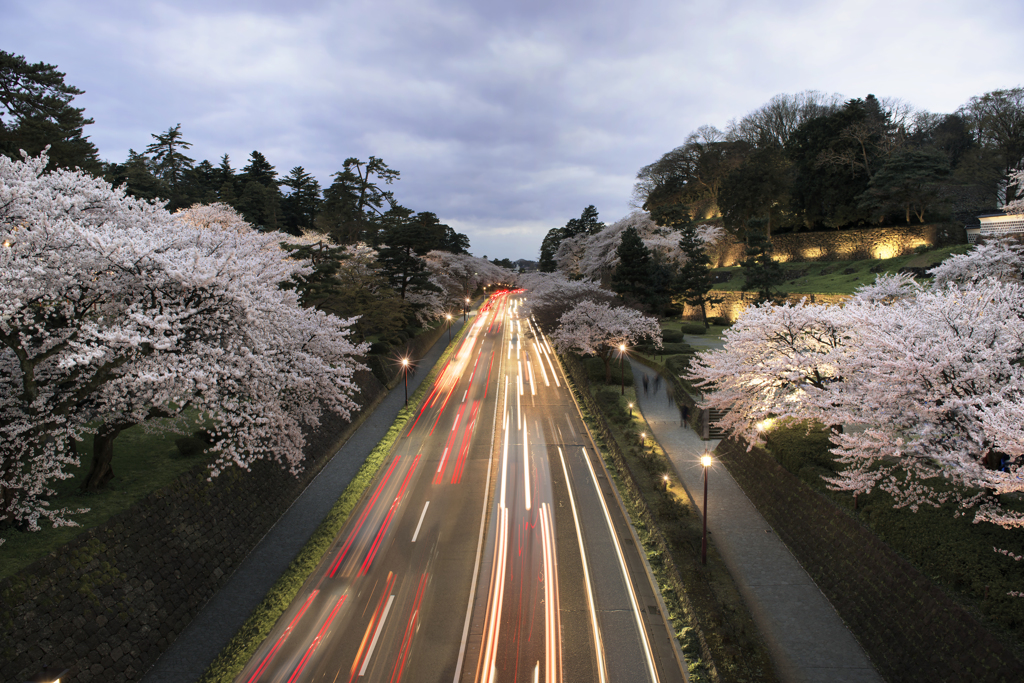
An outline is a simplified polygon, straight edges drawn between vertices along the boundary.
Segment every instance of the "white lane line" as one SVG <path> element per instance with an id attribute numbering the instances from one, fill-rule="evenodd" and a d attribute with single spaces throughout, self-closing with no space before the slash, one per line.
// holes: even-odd
<path id="1" fill-rule="evenodd" d="M 525 420 L 522 426 L 523 430 L 523 451 L 524 473 L 525 508 L 527 510 L 531 509 L 530 475 L 529 464 L 528 435 L 527 426 Z"/>
<path id="2" fill-rule="evenodd" d="M 541 371 L 546 386 L 550 386 L 546 368 L 545 367 L 543 361 L 543 353 L 541 348 L 534 339 L 534 345 L 537 356 L 539 360 L 538 364 Z"/>
<path id="3" fill-rule="evenodd" d="M 429 505 L 429 501 L 427 501 L 424 507 L 420 518 L 411 541 L 415 543 L 416 541 L 426 514 L 427 509 Z"/>
<path id="4" fill-rule="evenodd" d="M 388 601 L 368 650 L 362 666 L 358 674 L 360 677 L 364 675 L 368 666 L 370 660 L 388 614 L 394 598 L 392 593 Z"/>
<path id="5" fill-rule="evenodd" d="M 623 580 L 626 584 L 636 624 L 641 637 L 645 656 L 651 681 L 658 682 L 659 678 L 653 660 L 650 643 L 640 613 L 639 606 L 632 583 L 630 579 L 619 540 L 610 516 L 607 504 L 598 484 L 596 474 L 585 447 L 581 449 L 589 470 L 604 513 L 609 532 L 612 538 L 622 573 Z"/>
<path id="6" fill-rule="evenodd" d="M 569 496 L 581 557 L 591 621 L 596 647 L 599 675 L 599 683 L 606 683 L 607 679 L 601 634 L 596 616 L 596 611 L 588 565 L 580 524 L 579 517 L 571 483 L 561 446 L 558 450 Z"/>

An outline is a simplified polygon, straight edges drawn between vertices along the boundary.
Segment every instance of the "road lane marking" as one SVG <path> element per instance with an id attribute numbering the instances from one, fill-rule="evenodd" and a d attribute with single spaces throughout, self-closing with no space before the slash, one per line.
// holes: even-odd
<path id="1" fill-rule="evenodd" d="M 362 677 L 365 673 L 374 650 L 394 599 L 394 594 L 391 594 L 379 622 L 358 675 Z"/>
<path id="2" fill-rule="evenodd" d="M 645 656 L 651 681 L 658 682 L 659 678 L 653 660 L 650 643 L 640 613 L 640 609 L 630 577 L 628 572 L 619 540 L 610 516 L 608 507 L 597 480 L 596 474 L 585 447 L 581 450 L 589 470 L 603 510 L 610 535 L 613 541 L 623 578 L 626 584 L 636 624 L 641 636 Z"/>
<path id="3" fill-rule="evenodd" d="M 562 449 L 558 447 L 559 454 L 571 506 L 582 562 L 588 602 L 597 655 L 599 676 L 599 683 L 606 683 L 607 679 L 604 659 L 603 646 L 600 630 L 596 615 L 595 603 L 592 590 L 592 585 L 580 524 L 579 517 L 570 479 Z"/>
<path id="4" fill-rule="evenodd" d="M 424 520 L 427 509 L 429 506 L 429 501 L 427 501 L 424 507 L 420 517 L 411 542 L 415 543 L 417 539 L 420 529 Z"/>

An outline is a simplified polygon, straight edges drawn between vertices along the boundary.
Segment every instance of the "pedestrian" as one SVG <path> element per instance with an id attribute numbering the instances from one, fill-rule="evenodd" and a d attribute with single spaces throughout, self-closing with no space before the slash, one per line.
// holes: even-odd
<path id="1" fill-rule="evenodd" d="M 681 423 L 681 427 L 686 428 L 687 427 L 689 418 L 689 407 L 684 403 L 680 405 Z"/>
<path id="2" fill-rule="evenodd" d="M 645 395 L 646 396 L 648 395 L 649 385 L 649 380 L 648 375 L 644 372 L 642 379 L 643 386 Z"/>
<path id="3" fill-rule="evenodd" d="M 661 382 L 661 378 L 660 374 L 656 374 L 655 376 L 654 385 L 654 390 L 656 394 L 660 389 Z"/>

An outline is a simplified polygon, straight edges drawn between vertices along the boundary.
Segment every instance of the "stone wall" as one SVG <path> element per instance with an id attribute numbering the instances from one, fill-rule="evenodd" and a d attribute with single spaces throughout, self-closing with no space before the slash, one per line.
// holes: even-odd
<path id="1" fill-rule="evenodd" d="M 117 683 L 139 680 L 223 584 L 246 556 L 347 439 L 350 433 L 384 396 L 387 390 L 370 372 L 357 372 L 356 381 L 363 390 L 357 399 L 365 408 L 349 423 L 332 414 L 323 416 L 321 428 L 307 435 L 305 470 L 296 478 L 276 464 L 259 460 L 248 473 L 231 468 L 210 483 L 205 465 L 201 465 L 99 527 L 88 530 L 67 545 L 15 575 L 0 581 L 0 681 L 22 682 L 51 666 L 70 669 L 67 681 Z M 410 355 L 418 359 L 446 332 L 443 326 L 410 341 Z"/>
<path id="2" fill-rule="evenodd" d="M 722 303 L 708 306 L 707 311 L 708 318 L 722 318 L 731 323 L 735 321 L 743 311 L 757 299 L 757 293 L 751 292 L 712 290 L 711 295 L 723 299 Z M 836 305 L 848 300 L 851 296 L 847 294 L 790 294 L 783 298 L 785 302 L 795 304 L 806 298 L 808 303 Z M 680 303 L 683 309 L 682 319 L 690 320 L 701 320 L 701 313 L 699 308 Z"/>
<path id="3" fill-rule="evenodd" d="M 950 224 L 919 224 L 906 226 L 836 231 L 787 233 L 771 237 L 775 259 L 782 262 L 795 261 L 806 261 L 880 259 L 893 258 L 911 253 L 919 246 L 935 247 L 966 242 L 966 234 L 962 226 Z M 743 242 L 727 234 L 712 251 L 712 266 L 717 267 L 737 266 L 744 258 L 745 248 Z"/>

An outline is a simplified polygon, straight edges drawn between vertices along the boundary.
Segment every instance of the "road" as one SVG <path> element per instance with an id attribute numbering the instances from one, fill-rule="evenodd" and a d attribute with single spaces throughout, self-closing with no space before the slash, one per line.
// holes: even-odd
<path id="1" fill-rule="evenodd" d="M 426 401 L 322 562 L 239 677 L 237 682 L 360 681 L 675 681 L 683 679 L 668 643 L 668 634 L 637 553 L 609 489 L 550 347 L 529 321 L 518 318 L 521 296 L 501 291 L 486 301 L 452 358 L 441 371 Z"/>

